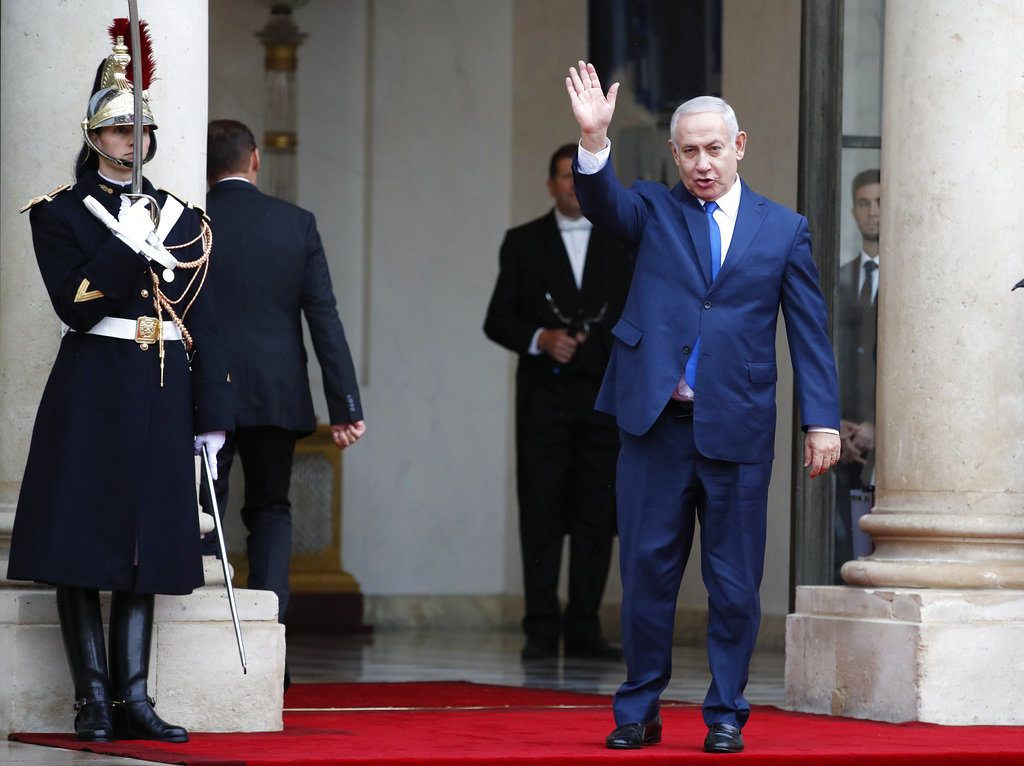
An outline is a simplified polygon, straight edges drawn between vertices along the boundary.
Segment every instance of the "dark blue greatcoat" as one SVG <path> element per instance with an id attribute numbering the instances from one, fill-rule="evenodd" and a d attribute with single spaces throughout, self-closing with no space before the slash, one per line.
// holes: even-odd
<path id="1" fill-rule="evenodd" d="M 202 290 L 183 320 L 195 343 L 190 355 L 181 341 L 165 341 L 164 384 L 161 388 L 157 344 L 144 349 L 134 341 L 86 334 L 103 317 L 155 316 L 149 262 L 120 241 L 84 207 L 82 199 L 91 194 L 116 217 L 120 206 L 119 192 L 90 171 L 73 188 L 31 208 L 34 247 L 42 278 L 59 319 L 75 331 L 65 333 L 39 405 L 15 519 L 8 578 L 140 593 L 184 594 L 203 584 L 194 472 L 193 435 L 233 427 L 233 404 L 209 288 Z M 193 241 L 200 232 L 200 217 L 193 209 L 186 209 L 164 241 L 169 246 Z M 171 301 L 182 295 L 193 271 L 178 269 L 173 283 L 160 282 Z M 191 246 L 171 251 L 179 261 L 194 261 L 203 254 L 200 240 Z M 143 189 L 163 204 L 168 195 L 146 182 Z M 175 307 L 180 317 L 190 297 Z"/>

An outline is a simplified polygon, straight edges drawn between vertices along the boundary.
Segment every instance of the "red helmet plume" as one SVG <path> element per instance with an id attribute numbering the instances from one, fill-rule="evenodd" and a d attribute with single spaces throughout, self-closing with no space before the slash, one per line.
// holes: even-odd
<path id="1" fill-rule="evenodd" d="M 148 90 L 156 69 L 156 64 L 152 48 L 152 43 L 148 25 L 144 20 L 140 20 L 140 39 L 141 51 L 138 58 L 132 48 L 132 44 L 129 18 L 115 18 L 108 29 L 112 42 L 116 43 L 118 37 L 122 37 L 132 59 L 132 67 L 137 60 L 142 66 L 142 84 L 143 90 Z M 132 81 L 131 69 L 128 73 L 128 82 Z"/>

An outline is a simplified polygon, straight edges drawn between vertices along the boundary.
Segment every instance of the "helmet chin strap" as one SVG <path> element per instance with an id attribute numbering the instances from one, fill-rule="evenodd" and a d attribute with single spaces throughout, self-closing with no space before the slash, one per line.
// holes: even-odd
<path id="1" fill-rule="evenodd" d="M 88 119 L 82 120 L 82 129 L 85 142 L 89 148 L 112 163 L 130 170 L 134 166 L 132 161 L 113 157 L 104 151 L 92 140 L 88 126 Z M 147 155 L 143 159 L 143 164 L 149 162 L 155 154 L 151 145 Z"/>

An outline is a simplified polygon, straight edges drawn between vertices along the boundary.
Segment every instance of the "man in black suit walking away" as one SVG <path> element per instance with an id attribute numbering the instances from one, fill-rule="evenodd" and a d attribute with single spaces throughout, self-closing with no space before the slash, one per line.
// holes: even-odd
<path id="1" fill-rule="evenodd" d="M 557 657 L 560 637 L 564 638 L 564 655 L 614 660 L 622 658 L 619 649 L 608 644 L 602 634 L 598 613 L 606 582 L 615 527 L 615 469 L 619 439 L 613 419 L 592 409 L 612 346 L 611 328 L 620 316 L 630 280 L 629 256 L 622 244 L 584 219 L 575 196 L 572 168 L 576 145 L 564 145 L 551 156 L 547 186 L 556 206 L 547 215 L 508 231 L 500 251 L 500 270 L 483 329 L 490 339 L 518 354 L 516 410 L 517 482 L 526 610 L 522 625 L 527 639 L 522 659 L 547 659 Z M 570 537 L 568 601 L 562 614 L 557 591 L 564 537 Z"/>
<path id="2" fill-rule="evenodd" d="M 261 161 L 251 130 L 234 120 L 215 120 L 208 126 L 208 211 L 215 231 L 210 274 L 233 387 L 238 393 L 236 429 L 218 456 L 218 477 L 215 486 L 222 515 L 226 509 L 229 471 L 237 450 L 245 475 L 245 497 L 241 515 L 247 529 L 248 588 L 275 591 L 279 600 L 279 620 L 284 621 L 289 599 L 289 569 L 292 535 L 291 511 L 288 495 L 296 440 L 315 431 L 316 424 L 307 372 L 300 314 L 305 316 L 320 367 L 334 442 L 342 450 L 363 436 L 365 428 L 354 367 L 337 309 L 325 255 L 313 214 L 294 205 L 262 193 L 255 185 Z M 205 553 L 215 554 L 215 543 L 207 539 Z"/>

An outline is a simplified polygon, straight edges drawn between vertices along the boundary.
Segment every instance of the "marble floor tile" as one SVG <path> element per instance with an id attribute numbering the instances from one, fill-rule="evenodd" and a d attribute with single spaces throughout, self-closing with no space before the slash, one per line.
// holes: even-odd
<path id="1" fill-rule="evenodd" d="M 462 680 L 475 682 L 609 694 L 613 693 L 625 677 L 622 663 L 579 659 L 566 659 L 525 663 L 518 656 L 524 640 L 518 633 L 494 632 L 395 631 L 379 632 L 365 636 L 303 636 L 289 640 L 289 661 L 292 678 L 297 682 L 377 682 L 411 680 Z M 673 676 L 664 698 L 697 703 L 703 700 L 710 679 L 704 648 L 676 647 L 673 652 Z M 780 653 L 757 653 L 752 662 L 747 697 L 752 704 L 782 704 L 784 697 L 784 656 Z"/>

